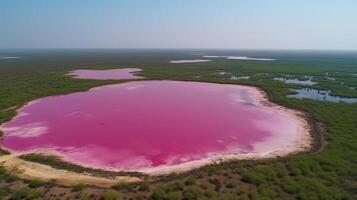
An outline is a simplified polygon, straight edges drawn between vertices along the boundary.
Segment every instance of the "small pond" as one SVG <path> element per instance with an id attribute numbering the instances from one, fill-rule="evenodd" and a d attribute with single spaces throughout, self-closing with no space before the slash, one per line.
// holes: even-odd
<path id="1" fill-rule="evenodd" d="M 275 80 L 283 82 L 289 84 L 305 85 L 315 85 L 317 82 L 312 81 L 312 77 L 308 77 L 307 76 L 308 80 L 301 80 L 294 78 L 276 78 L 272 79 Z"/>
<path id="2" fill-rule="evenodd" d="M 292 91 L 296 92 L 298 94 L 292 94 L 287 96 L 290 98 L 305 99 L 309 99 L 321 101 L 326 101 L 338 103 L 355 103 L 357 102 L 357 98 L 353 98 L 334 96 L 330 95 L 330 91 L 323 90 L 319 90 L 307 88 L 302 88 L 304 89 L 293 89 Z"/>
<path id="3" fill-rule="evenodd" d="M 93 70 L 83 69 L 71 71 L 68 75 L 73 76 L 73 78 L 86 79 L 107 80 L 116 80 L 135 79 L 140 79 L 145 77 L 137 76 L 134 74 L 137 72 L 143 71 L 141 69 L 137 68 L 122 68 L 120 69 L 99 70 Z"/>

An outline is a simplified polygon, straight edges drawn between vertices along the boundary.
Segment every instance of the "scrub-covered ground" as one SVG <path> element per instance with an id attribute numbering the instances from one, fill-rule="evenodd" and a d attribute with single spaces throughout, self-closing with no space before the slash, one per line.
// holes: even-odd
<path id="1" fill-rule="evenodd" d="M 75 79 L 64 75 L 75 69 L 106 69 L 122 67 L 136 67 L 144 70 L 139 74 L 150 79 L 183 80 L 254 85 L 266 91 L 273 102 L 309 113 L 315 126 L 316 147 L 313 151 L 272 160 L 254 161 L 237 161 L 207 166 L 187 173 L 152 179 L 143 177 L 146 181 L 134 184 L 119 183 L 111 188 L 103 188 L 88 186 L 80 183 L 73 186 L 62 186 L 54 180 L 46 181 L 21 179 L 3 167 L 0 168 L 0 197 L 16 199 L 68 199 L 76 198 L 85 199 L 195 199 L 357 199 L 357 104 L 332 103 L 310 100 L 302 100 L 286 98 L 292 89 L 309 87 L 324 90 L 331 90 L 331 94 L 347 97 L 357 97 L 357 76 L 357 52 L 351 52 L 244 51 L 166 50 L 41 50 L 11 51 L 1 50 L 1 55 L 19 57 L 15 59 L 0 59 L 0 123 L 4 123 L 13 117 L 17 108 L 27 102 L 41 97 L 86 90 L 95 86 L 124 81 L 87 80 Z M 244 56 L 277 59 L 273 61 L 228 60 L 224 58 L 210 58 L 212 62 L 198 63 L 169 63 L 173 60 L 202 59 L 201 55 Z M 318 84 L 310 86 L 300 86 L 271 80 L 276 77 L 286 76 L 303 80 L 309 75 Z M 25 159 L 47 164 L 61 166 L 76 172 L 84 170 L 75 166 L 69 166 L 51 158 L 29 156 Z M 249 76 L 250 79 L 232 80 L 230 74 L 219 74 L 223 71 L 238 76 Z M 99 171 L 98 175 L 109 175 Z"/>

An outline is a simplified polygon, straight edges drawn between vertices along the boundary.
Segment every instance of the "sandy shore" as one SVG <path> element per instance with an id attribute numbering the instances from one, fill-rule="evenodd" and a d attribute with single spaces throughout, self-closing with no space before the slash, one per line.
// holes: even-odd
<path id="1" fill-rule="evenodd" d="M 56 180 L 57 183 L 62 185 L 69 186 L 81 183 L 91 185 L 102 187 L 109 187 L 120 182 L 139 182 L 142 180 L 136 177 L 122 176 L 118 176 L 114 178 L 106 178 L 94 176 L 90 174 L 81 173 L 77 173 L 65 170 L 61 170 L 50 167 L 50 166 L 23 160 L 16 156 L 20 156 L 16 154 L 12 154 L 10 155 L 6 155 L 0 156 L 0 163 L 5 167 L 12 173 L 17 175 L 22 178 L 27 179 L 40 179 L 45 181 Z"/>
<path id="2" fill-rule="evenodd" d="M 312 149 L 313 139 L 310 133 L 311 129 L 310 125 L 305 114 L 302 112 L 284 107 L 270 102 L 265 92 L 258 88 L 250 86 L 238 86 L 244 87 L 255 88 L 248 90 L 252 99 L 254 105 L 259 106 L 263 106 L 278 112 L 283 112 L 289 117 L 293 118 L 298 125 L 298 129 L 294 137 L 294 141 L 288 146 L 282 146 L 280 148 L 262 152 L 262 151 L 243 152 L 226 154 L 212 154 L 204 159 L 191 161 L 175 165 L 166 165 L 136 170 L 136 172 L 140 172 L 152 176 L 157 176 L 168 175 L 172 173 L 181 173 L 210 164 L 233 160 L 250 160 L 274 158 Z M 60 184 L 67 185 L 71 185 L 79 183 L 83 183 L 100 186 L 109 186 L 121 182 L 136 182 L 142 180 L 138 178 L 126 176 L 120 176 L 113 179 L 100 177 L 89 174 L 81 173 L 77 173 L 69 171 L 56 169 L 50 166 L 23 160 L 17 157 L 22 154 L 18 153 L 0 157 L 0 163 L 13 173 L 23 178 L 28 179 L 38 178 L 45 180 L 56 179 Z M 264 145 L 257 144 L 257 149 L 264 149 Z M 120 170 L 113 169 L 113 171 L 118 171 Z M 39 153 L 35 149 L 34 152 Z"/>

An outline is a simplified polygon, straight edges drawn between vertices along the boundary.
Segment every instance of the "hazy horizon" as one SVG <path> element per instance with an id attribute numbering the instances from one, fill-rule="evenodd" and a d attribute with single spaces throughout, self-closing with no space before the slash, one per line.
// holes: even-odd
<path id="1" fill-rule="evenodd" d="M 209 0 L 183 1 L 175 0 L 171 1 L 159 0 L 153 2 L 148 0 L 136 1 L 116 1 L 112 0 L 100 1 L 90 1 L 78 0 L 69 2 L 56 0 L 50 1 L 40 0 L 20 1 L 2 0 L 0 4 L 0 49 L 145 49 L 181 49 L 248 50 L 330 50 L 357 51 L 357 11 L 357 2 L 352 0 L 335 1 L 331 0 L 318 0 L 312 1 L 306 0 L 296 1 L 274 0 L 223 0 L 219 1 Z"/>

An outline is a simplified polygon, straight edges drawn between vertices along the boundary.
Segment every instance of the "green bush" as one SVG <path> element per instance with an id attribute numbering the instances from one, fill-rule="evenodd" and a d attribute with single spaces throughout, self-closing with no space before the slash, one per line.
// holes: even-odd
<path id="1" fill-rule="evenodd" d="M 27 187 L 26 187 L 19 189 L 12 193 L 11 199 L 15 200 L 19 200 L 26 199 L 29 194 L 31 189 Z"/>
<path id="2" fill-rule="evenodd" d="M 1 154 L 5 155 L 9 155 L 12 153 L 8 150 L 7 150 L 0 148 L 0 150 Z"/>
<path id="3" fill-rule="evenodd" d="M 182 195 L 181 192 L 177 191 L 175 192 L 171 192 L 167 194 L 165 199 L 170 200 L 180 200 L 182 199 Z"/>
<path id="4" fill-rule="evenodd" d="M 211 178 L 210 177 L 209 182 L 215 186 L 215 189 L 217 192 L 221 190 L 220 189 L 222 185 L 219 179 L 215 178 Z"/>
<path id="5" fill-rule="evenodd" d="M 4 178 L 5 181 L 9 183 L 12 182 L 19 180 L 19 177 L 13 174 L 6 174 Z"/>
<path id="6" fill-rule="evenodd" d="M 184 193 L 184 199 L 191 200 L 195 200 L 200 198 L 203 197 L 204 193 L 204 192 L 200 187 L 196 186 L 190 186 Z"/>
<path id="7" fill-rule="evenodd" d="M 166 194 L 165 190 L 161 187 L 160 186 L 156 188 L 155 189 L 150 196 L 150 199 L 153 200 L 164 200 L 166 196 Z"/>
<path id="8" fill-rule="evenodd" d="M 149 183 L 148 182 L 144 182 L 140 184 L 142 185 L 139 186 L 139 190 L 142 191 L 149 191 L 150 187 Z"/>
<path id="9" fill-rule="evenodd" d="M 32 179 L 34 180 L 30 180 L 29 183 L 29 187 L 32 188 L 36 188 L 46 185 L 46 182 L 43 181 L 38 179 Z"/>
<path id="10" fill-rule="evenodd" d="M 2 188 L 0 188 L 0 199 L 2 199 L 8 195 L 8 191 L 6 189 Z"/>
<path id="11" fill-rule="evenodd" d="M 88 194 L 84 193 L 80 193 L 79 198 L 81 200 L 89 200 L 90 198 Z"/>
<path id="12" fill-rule="evenodd" d="M 131 191 L 131 185 L 129 183 L 123 182 L 119 182 L 121 183 L 118 183 L 112 186 L 113 189 L 118 190 L 124 190 Z"/>
<path id="13" fill-rule="evenodd" d="M 27 196 L 26 198 L 30 200 L 31 199 L 38 199 L 42 197 L 43 196 L 43 192 L 39 190 L 35 190 L 33 189 L 31 190 L 30 191 L 30 192 Z"/>
<path id="14" fill-rule="evenodd" d="M 217 192 L 214 190 L 209 188 L 205 188 L 207 189 L 204 189 L 204 196 L 205 196 L 209 199 L 217 199 Z"/>
<path id="15" fill-rule="evenodd" d="M 226 186 L 226 187 L 231 188 L 236 188 L 238 186 L 239 182 L 240 181 L 233 179 L 231 179 L 227 181 Z"/>
<path id="16" fill-rule="evenodd" d="M 13 200 L 21 200 L 25 199 L 27 200 L 38 199 L 42 197 L 43 196 L 43 192 L 38 190 L 31 189 L 27 187 L 22 187 L 24 188 L 21 188 L 12 193 L 11 198 Z"/>
<path id="17" fill-rule="evenodd" d="M 186 179 L 185 184 L 187 186 L 194 185 L 196 181 L 196 178 L 194 176 L 190 176 Z"/>
<path id="18" fill-rule="evenodd" d="M 6 170 L 4 166 L 0 166 L 0 175 L 2 175 L 6 174 L 7 171 Z"/>
<path id="19" fill-rule="evenodd" d="M 224 200 L 238 200 L 238 196 L 231 193 L 226 193 L 222 195 L 221 199 Z"/>
<path id="20" fill-rule="evenodd" d="M 82 183 L 79 183 L 73 186 L 72 187 L 72 191 L 74 192 L 83 191 L 81 190 L 85 189 L 86 185 Z"/>
<path id="21" fill-rule="evenodd" d="M 100 199 L 103 200 L 117 200 L 118 196 L 117 193 L 114 192 L 114 191 L 106 190 L 108 191 L 104 191 L 102 194 Z"/>
<path id="22" fill-rule="evenodd" d="M 265 182 L 265 178 L 264 175 L 261 174 L 253 171 L 254 170 L 250 170 L 250 171 L 245 172 L 240 176 L 242 176 L 241 180 L 248 183 L 261 184 Z"/>

